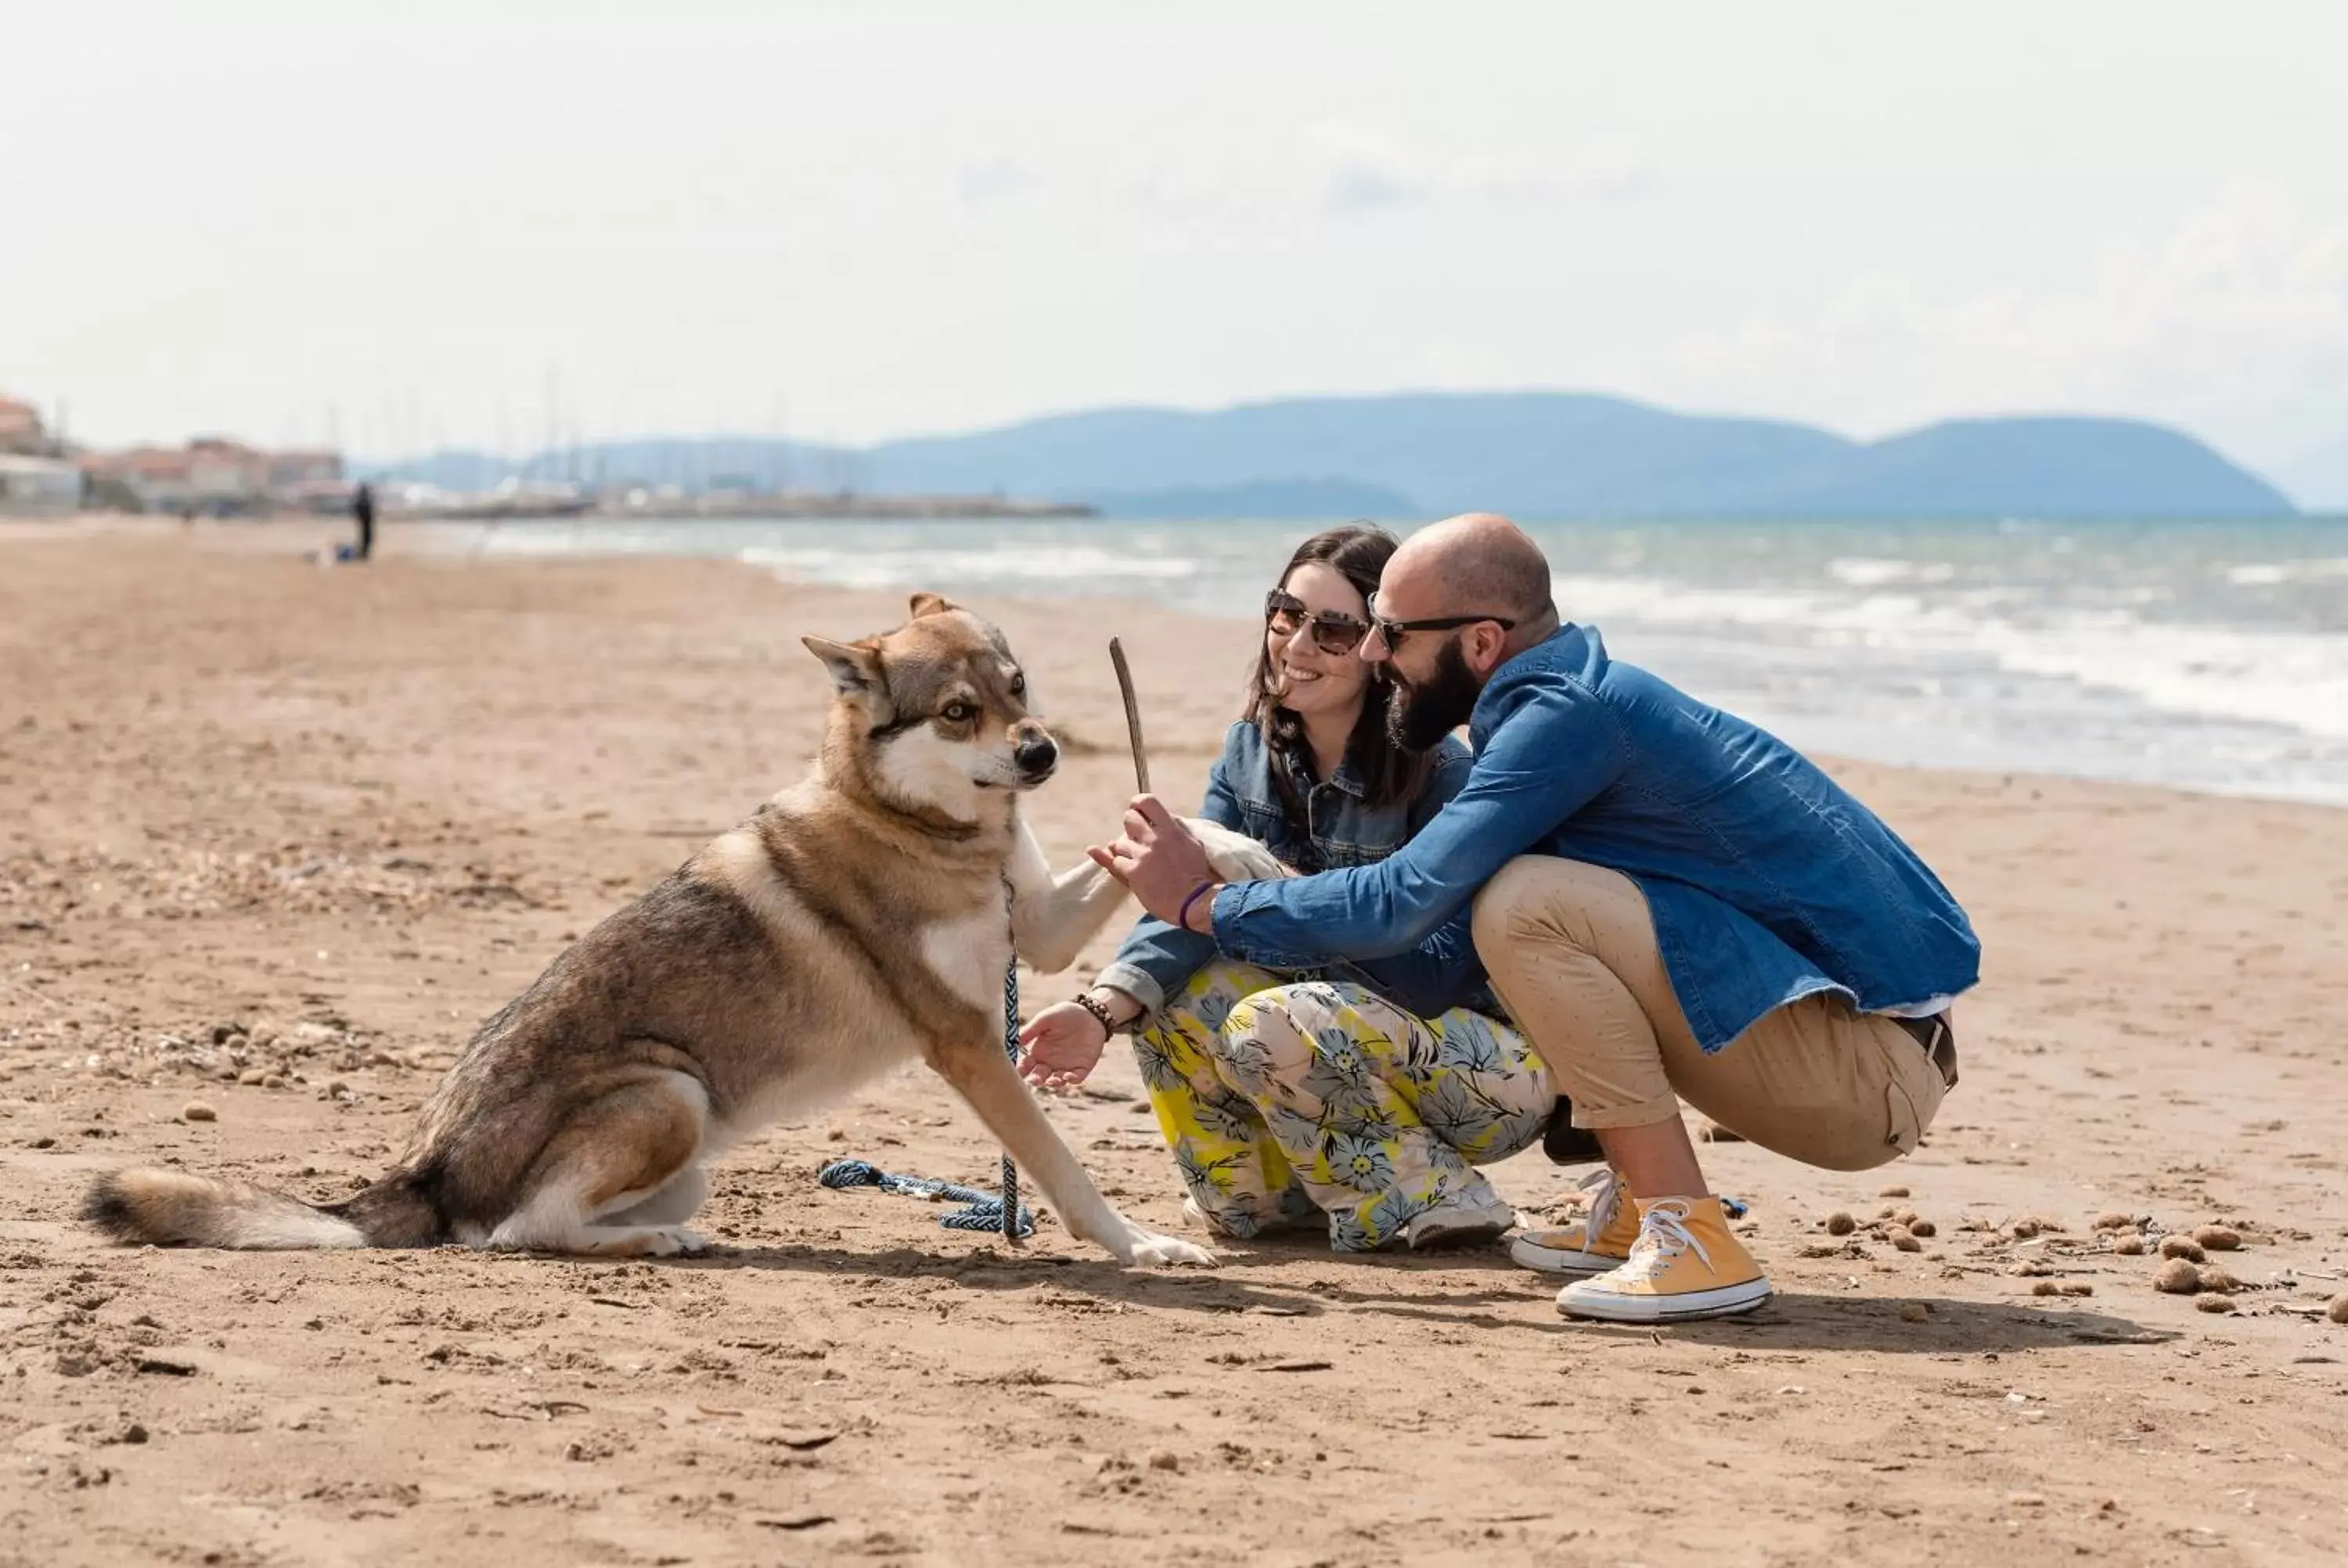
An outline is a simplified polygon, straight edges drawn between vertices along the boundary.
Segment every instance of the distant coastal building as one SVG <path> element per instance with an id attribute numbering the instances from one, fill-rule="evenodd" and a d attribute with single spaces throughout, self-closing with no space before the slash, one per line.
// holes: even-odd
<path id="1" fill-rule="evenodd" d="M 11 452 L 0 454 L 0 518 L 69 517 L 80 508 L 84 478 L 76 464 L 57 459 Z"/>
<path id="2" fill-rule="evenodd" d="M 36 456 L 46 455 L 48 447 L 48 437 L 38 410 L 30 404 L 0 395 L 0 453 Z"/>
<path id="3" fill-rule="evenodd" d="M 82 476 L 75 464 L 56 457 L 53 441 L 37 409 L 29 403 L 0 395 L 0 518 L 68 517 L 79 509 L 83 489 Z"/>
<path id="4" fill-rule="evenodd" d="M 149 512 L 183 515 L 257 516 L 282 510 L 335 511 L 347 505 L 349 491 L 339 454 L 320 450 L 264 451 L 228 438 L 210 436 L 194 439 L 183 447 L 141 447 L 116 453 L 86 453 L 80 460 L 96 495 L 108 504 Z"/>

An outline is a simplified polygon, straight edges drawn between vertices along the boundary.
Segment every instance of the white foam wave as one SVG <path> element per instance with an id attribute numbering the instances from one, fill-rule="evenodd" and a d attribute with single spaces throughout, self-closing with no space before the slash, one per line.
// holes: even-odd
<path id="1" fill-rule="evenodd" d="M 1870 588 L 1898 583 L 1932 584 L 1951 580 L 1955 575 L 1955 567 L 1946 562 L 1921 562 L 1892 559 L 1863 557 L 1840 557 L 1827 562 L 1826 572 L 1836 580 L 1853 587 Z"/>
<path id="2" fill-rule="evenodd" d="M 984 549 L 871 549 L 747 548 L 737 558 L 788 578 L 858 588 L 956 583 L 997 584 L 1066 591 L 1072 586 L 1093 580 L 1121 585 L 1180 580 L 1197 576 L 1200 563 L 1187 558 L 1120 554 L 1090 547 L 996 547 Z"/>
<path id="3" fill-rule="evenodd" d="M 1989 661 L 2015 673 L 2065 679 L 2125 693 L 2163 712 L 2275 724 L 2328 739 L 2348 739 L 2348 635 L 2262 630 L 2231 626 L 2146 620 L 2119 610 L 2016 612 L 2008 595 L 1963 595 L 1932 603 L 1911 594 L 1832 595 L 1763 589 L 1695 589 L 1653 579 L 1573 578 L 1558 581 L 1555 593 L 1563 612 L 1576 620 L 1687 629 L 1739 627 L 1792 641 Z"/>
<path id="4" fill-rule="evenodd" d="M 2237 586 L 2258 587 L 2348 579 L 2348 558 L 2303 559 L 2277 563 L 2246 563 L 2229 569 L 2225 575 L 2230 582 Z"/>

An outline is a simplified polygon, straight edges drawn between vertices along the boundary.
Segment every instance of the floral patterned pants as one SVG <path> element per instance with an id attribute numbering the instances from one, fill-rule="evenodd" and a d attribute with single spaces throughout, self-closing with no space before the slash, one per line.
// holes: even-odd
<path id="1" fill-rule="evenodd" d="M 1414 1216 L 1441 1204 L 1478 1206 L 1499 1202 L 1474 1165 L 1510 1156 L 1540 1138 L 1556 1096 L 1550 1072 L 1525 1040 L 1505 1023 L 1464 1008 L 1422 1020 L 1357 984 L 1317 981 L 1290 982 L 1255 967 L 1217 959 L 1133 1036 L 1142 1077 L 1188 1192 L 1214 1231 L 1237 1238 L 1325 1215 L 1334 1250 L 1370 1251 L 1396 1238 Z"/>

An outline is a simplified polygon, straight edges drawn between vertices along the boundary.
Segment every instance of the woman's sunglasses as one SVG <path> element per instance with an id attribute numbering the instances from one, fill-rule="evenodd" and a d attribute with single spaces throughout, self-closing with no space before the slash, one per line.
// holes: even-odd
<path id="1" fill-rule="evenodd" d="M 1315 646 L 1323 652 L 1334 656 L 1351 654 L 1359 647 L 1370 629 L 1364 623 L 1346 616 L 1311 611 L 1300 599 L 1279 589 L 1268 593 L 1265 603 L 1267 628 L 1282 638 L 1292 637 L 1301 627 L 1310 623 Z"/>

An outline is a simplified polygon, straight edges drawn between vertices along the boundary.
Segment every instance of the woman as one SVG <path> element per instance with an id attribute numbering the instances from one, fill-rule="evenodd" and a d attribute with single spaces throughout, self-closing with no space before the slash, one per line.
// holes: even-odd
<path id="1" fill-rule="evenodd" d="M 1144 1081 L 1197 1215 L 1218 1235 L 1244 1238 L 1282 1225 L 1323 1220 L 1336 1251 L 1370 1250 L 1399 1239 L 1416 1249 L 1498 1237 L 1515 1217 L 1473 1165 L 1509 1156 L 1540 1137 L 1555 1099 L 1549 1072 L 1480 989 L 1461 1007 L 1425 960 L 1406 958 L 1288 976 L 1218 957 L 1212 939 L 1145 917 L 1088 992 L 1040 1012 L 1022 1031 L 1024 1073 L 1041 1087 L 1071 1088 L 1091 1073 L 1112 1031 L 1130 1026 Z M 1299 547 L 1266 602 L 1265 630 L 1246 706 L 1210 773 L 1201 815 L 1265 844 L 1283 863 L 1302 873 L 1377 861 L 1399 847 L 1465 784 L 1471 759 L 1457 736 L 1415 754 L 1387 735 L 1385 678 L 1355 655 L 1368 627 L 1366 601 L 1397 541 L 1379 528 L 1355 524 L 1317 534 Z"/>

